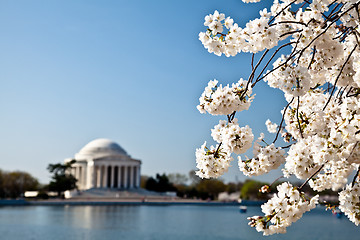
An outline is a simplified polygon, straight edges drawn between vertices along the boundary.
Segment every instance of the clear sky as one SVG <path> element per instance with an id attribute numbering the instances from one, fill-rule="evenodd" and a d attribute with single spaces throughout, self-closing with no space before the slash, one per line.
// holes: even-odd
<path id="1" fill-rule="evenodd" d="M 60 1 L 46 0 L 0 1 L 0 117 L 0 169 L 5 170 L 26 170 L 45 184 L 50 180 L 46 168 L 49 163 L 62 162 L 65 158 L 72 157 L 88 142 L 97 138 L 108 138 L 117 142 L 133 157 L 142 160 L 142 174 L 149 175 L 178 172 L 186 174 L 195 167 L 195 149 L 201 146 L 205 140 L 211 143 L 210 129 L 222 118 L 200 114 L 197 110 L 198 99 L 208 81 L 215 78 L 224 84 L 238 81 L 240 77 L 247 79 L 250 73 L 250 54 L 242 54 L 232 58 L 220 57 L 208 53 L 198 39 L 198 33 L 205 30 L 203 20 L 206 15 L 217 10 L 231 16 L 241 26 L 258 14 L 262 4 L 245 4 L 240 0 L 219 1 L 215 0 L 178 1 L 160 0 L 107 1 L 93 0 Z M 264 124 L 267 118 L 279 122 L 281 118 L 280 110 L 285 106 L 283 95 L 262 82 L 253 90 L 257 94 L 250 110 L 236 114 L 241 125 L 251 125 L 256 138 L 266 129 Z M 223 178 L 228 181 L 245 180 L 234 161 L 230 170 Z M 274 173 L 264 180 L 277 178 Z"/>

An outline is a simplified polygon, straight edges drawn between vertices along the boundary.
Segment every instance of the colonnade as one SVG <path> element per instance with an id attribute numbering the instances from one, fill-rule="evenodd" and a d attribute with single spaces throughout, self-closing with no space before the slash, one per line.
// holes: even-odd
<path id="1" fill-rule="evenodd" d="M 110 188 L 119 189 L 136 188 L 140 187 L 140 166 L 126 165 L 99 165 L 87 166 L 85 165 L 81 166 L 81 164 L 73 166 L 71 172 L 78 180 L 77 184 L 79 189 L 96 188 Z"/>

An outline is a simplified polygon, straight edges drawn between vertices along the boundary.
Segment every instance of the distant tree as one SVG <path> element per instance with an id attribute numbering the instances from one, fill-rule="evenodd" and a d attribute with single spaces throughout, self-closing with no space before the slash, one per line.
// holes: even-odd
<path id="1" fill-rule="evenodd" d="M 231 182 L 227 184 L 226 187 L 226 192 L 231 193 L 237 192 L 239 190 L 238 185 L 238 184 Z"/>
<path id="2" fill-rule="evenodd" d="M 171 184 L 168 178 L 165 174 L 159 175 L 161 174 L 156 174 L 156 178 L 150 177 L 148 178 L 146 182 L 145 187 L 147 190 L 159 192 L 176 191 L 176 189 L 172 183 Z"/>
<path id="3" fill-rule="evenodd" d="M 189 180 L 189 179 L 185 174 L 175 173 L 171 173 L 167 175 L 168 178 L 170 182 L 174 184 L 175 185 L 186 185 Z"/>
<path id="4" fill-rule="evenodd" d="M 0 169 L 0 197 L 3 198 L 16 198 L 20 197 L 25 193 L 23 192 L 28 191 L 37 190 L 39 186 L 39 184 L 38 180 L 26 172 L 18 171 L 9 172 L 1 171 Z"/>
<path id="5" fill-rule="evenodd" d="M 189 184 L 193 185 L 197 185 L 201 180 L 196 174 L 196 170 L 191 170 L 189 173 L 189 179 L 191 183 Z"/>
<path id="6" fill-rule="evenodd" d="M 49 190 L 52 191 L 56 191 L 60 197 L 62 193 L 67 190 L 71 190 L 77 188 L 76 184 L 77 180 L 76 179 L 69 171 L 74 163 L 77 161 L 73 160 L 64 164 L 59 163 L 55 164 L 49 164 L 47 168 L 52 175 L 53 173 L 52 180 L 49 184 Z"/>
<path id="7" fill-rule="evenodd" d="M 0 198 L 4 198 L 5 197 L 4 184 L 4 173 L 1 169 L 0 172 Z"/>
<path id="8" fill-rule="evenodd" d="M 226 190 L 226 186 L 223 182 L 223 181 L 216 179 L 203 179 L 196 185 L 196 189 L 198 193 L 200 198 L 205 199 L 209 198 L 214 199 L 216 199 L 217 198 L 219 193 L 222 192 L 224 192 Z"/>
<path id="9" fill-rule="evenodd" d="M 267 185 L 268 185 L 268 183 L 260 182 L 255 180 L 251 180 L 247 179 L 241 189 L 240 196 L 241 199 L 249 200 L 266 200 L 269 198 L 268 194 L 266 194 L 259 192 L 259 190 L 262 186 Z"/>
<path id="10" fill-rule="evenodd" d="M 191 186 L 185 185 L 176 185 L 177 192 L 177 196 L 179 197 L 186 198 L 191 198 L 198 197 L 198 193 L 195 187 L 196 186 L 190 185 Z"/>
<path id="11" fill-rule="evenodd" d="M 140 187 L 145 189 L 146 187 L 146 183 L 149 178 L 148 176 L 142 175 L 141 178 L 140 183 Z"/>
<path id="12" fill-rule="evenodd" d="M 158 183 L 157 182 L 153 177 L 149 177 L 146 181 L 145 185 L 145 189 L 152 191 L 157 191 L 157 190 L 158 186 L 157 188 Z"/>

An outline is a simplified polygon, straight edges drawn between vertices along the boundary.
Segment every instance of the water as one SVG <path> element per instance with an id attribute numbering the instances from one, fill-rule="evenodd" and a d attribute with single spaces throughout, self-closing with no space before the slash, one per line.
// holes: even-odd
<path id="1" fill-rule="evenodd" d="M 263 237 L 255 229 L 248 226 L 246 216 L 261 215 L 259 207 L 249 207 L 247 214 L 239 214 L 238 207 L 230 206 L 28 206 L 24 207 L 0 207 L 0 239 L 13 240 L 70 240 L 74 239 L 95 240 L 108 240 L 113 239 L 130 240 L 175 240 L 179 239 L 194 240 L 225 240 L 258 239 Z M 263 239 L 290 239 L 297 240 L 314 239 L 318 240 L 345 239 L 359 239 L 360 233 L 360 228 L 349 222 L 345 216 L 340 219 L 333 216 L 330 212 L 326 212 L 321 208 L 305 214 L 303 218 L 288 228 L 288 233 L 284 235 L 274 235 Z"/>

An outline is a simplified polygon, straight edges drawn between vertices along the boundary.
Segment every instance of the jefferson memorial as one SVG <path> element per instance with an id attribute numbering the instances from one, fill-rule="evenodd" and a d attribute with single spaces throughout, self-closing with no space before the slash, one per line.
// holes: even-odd
<path id="1" fill-rule="evenodd" d="M 122 189 L 140 188 L 140 169 L 141 161 L 130 157 L 122 147 L 115 142 L 108 139 L 99 138 L 92 141 L 87 144 L 72 158 L 65 159 L 65 163 L 75 159 L 77 161 L 72 165 L 71 174 L 75 176 L 77 180 L 77 186 L 79 190 L 85 190 L 95 188 Z"/>

